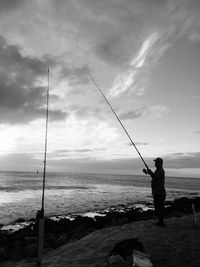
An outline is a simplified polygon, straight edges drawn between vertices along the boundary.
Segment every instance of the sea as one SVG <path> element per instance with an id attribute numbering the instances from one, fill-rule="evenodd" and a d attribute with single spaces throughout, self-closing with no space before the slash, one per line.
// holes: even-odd
<path id="1" fill-rule="evenodd" d="M 152 203 L 152 199 L 150 185 L 150 178 L 146 176 L 106 174 L 70 173 L 47 172 L 45 181 L 44 204 L 45 216 L 49 217 L 61 215 L 86 214 L 92 212 L 97 212 L 101 210 L 105 210 L 112 207 L 124 206 L 131 207 L 129 206 L 145 205 L 145 203 Z M 28 220 L 36 217 L 37 210 L 41 210 L 43 178 L 43 174 L 34 172 L 10 172 L 0 172 L 0 224 L 5 226 L 14 222 L 19 219 L 23 219 Z M 167 200 L 173 200 L 182 197 L 195 197 L 200 196 L 200 179 L 194 178 L 166 177 Z"/>

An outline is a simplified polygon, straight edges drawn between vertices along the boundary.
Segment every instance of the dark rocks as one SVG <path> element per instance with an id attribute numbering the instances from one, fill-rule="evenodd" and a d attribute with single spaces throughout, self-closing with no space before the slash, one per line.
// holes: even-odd
<path id="1" fill-rule="evenodd" d="M 147 220 L 155 217 L 155 210 L 149 209 L 145 211 L 141 208 L 132 208 L 120 206 L 120 211 L 112 207 L 110 211 L 106 212 L 101 216 L 96 216 L 93 218 L 78 215 L 72 220 L 67 218 L 63 218 L 57 221 L 49 218 L 45 218 L 44 250 L 44 253 L 63 245 L 72 240 L 76 240 L 81 238 L 95 230 L 107 227 L 121 225 L 132 222 L 142 220 Z M 32 221 L 29 226 L 28 226 L 15 232 L 4 231 L 0 230 L 0 261 L 9 260 L 16 260 L 27 257 L 35 257 L 37 252 L 38 223 Z M 176 199 L 173 201 L 167 201 L 165 204 L 165 217 L 174 217 L 181 216 L 184 214 L 192 213 L 192 203 L 193 203 L 197 212 L 200 211 L 200 198 L 198 197 L 192 199 L 184 198 Z M 25 222 L 21 218 L 18 222 Z"/>
<path id="2" fill-rule="evenodd" d="M 172 205 L 174 210 L 180 211 L 186 213 L 190 213 L 192 208 L 192 200 L 185 197 L 179 199 L 175 199 Z"/>
<path id="3" fill-rule="evenodd" d="M 0 262 L 5 261 L 7 258 L 7 253 L 5 249 L 1 247 L 0 248 Z"/>
<path id="4" fill-rule="evenodd" d="M 9 261 L 10 260 L 15 261 L 19 260 L 24 257 L 24 255 L 22 247 L 15 244 L 13 244 L 7 251 Z"/>
<path id="5" fill-rule="evenodd" d="M 128 223 L 128 218 L 127 217 L 123 217 L 118 220 L 118 225 L 121 226 Z"/>
<path id="6" fill-rule="evenodd" d="M 25 245 L 36 243 L 37 243 L 37 237 L 35 236 L 26 236 L 24 240 Z"/>
<path id="7" fill-rule="evenodd" d="M 59 236 L 58 234 L 58 236 L 52 233 L 48 233 L 50 234 L 45 234 L 44 238 L 45 242 L 43 243 L 45 243 L 47 247 L 50 247 L 53 248 L 57 246 L 55 244 Z"/>
<path id="8" fill-rule="evenodd" d="M 165 217 L 169 218 L 172 217 L 181 217 L 185 214 L 179 211 L 171 211 L 173 212 L 169 212 L 168 215 L 167 213 Z"/>
<path id="9" fill-rule="evenodd" d="M 125 212 L 111 211 L 104 216 L 95 216 L 94 218 L 96 222 L 96 227 L 99 229 L 110 226 L 122 225 L 127 222 L 128 222 L 127 214 Z"/>
<path id="10" fill-rule="evenodd" d="M 59 220 L 59 222 L 55 221 L 51 219 L 46 218 L 45 221 L 45 233 L 52 233 L 59 234 L 67 232 L 71 227 L 71 222 L 70 220 L 66 218 Z"/>
<path id="11" fill-rule="evenodd" d="M 71 236 L 71 240 L 78 240 L 82 238 L 88 234 L 92 232 L 88 230 L 89 231 L 86 230 L 84 231 L 76 231 L 78 232 L 74 231 L 74 232 Z"/>
<path id="12" fill-rule="evenodd" d="M 68 234 L 63 234 L 59 236 L 55 242 L 54 245 L 55 248 L 59 247 L 67 243 L 69 239 L 69 238 Z"/>
<path id="13" fill-rule="evenodd" d="M 36 244 L 34 243 L 32 244 L 28 244 L 28 245 L 24 247 L 24 256 L 27 257 L 35 257 L 37 254 L 37 242 Z"/>

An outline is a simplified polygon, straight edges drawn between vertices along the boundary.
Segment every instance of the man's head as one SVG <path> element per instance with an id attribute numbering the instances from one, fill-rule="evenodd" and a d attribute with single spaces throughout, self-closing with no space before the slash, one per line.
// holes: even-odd
<path id="1" fill-rule="evenodd" d="M 155 163 L 156 168 L 157 167 L 161 167 L 163 164 L 163 159 L 158 157 L 159 158 L 154 159 Z"/>

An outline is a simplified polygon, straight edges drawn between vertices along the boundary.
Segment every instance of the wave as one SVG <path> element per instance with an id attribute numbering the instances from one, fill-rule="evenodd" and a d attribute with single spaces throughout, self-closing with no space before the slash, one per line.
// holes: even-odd
<path id="1" fill-rule="evenodd" d="M 94 188 L 94 187 L 90 186 L 68 185 L 70 186 L 62 185 L 55 185 L 57 186 L 49 185 L 48 187 L 48 185 L 44 188 L 47 190 L 88 190 Z M 23 188 L 22 186 L 18 187 L 14 186 L 8 186 L 6 187 L 0 187 L 0 192 L 13 192 L 24 191 L 31 190 L 35 191 L 38 190 L 42 190 L 42 187 L 40 186 L 36 186 L 29 188 L 31 187 L 25 187 Z"/>
<path id="2" fill-rule="evenodd" d="M 51 190 L 59 189 L 57 190 L 62 189 L 70 190 L 79 189 L 77 190 L 81 189 L 86 190 L 94 188 L 95 187 L 87 186 L 75 186 L 71 185 L 73 186 L 47 186 L 46 189 Z"/>

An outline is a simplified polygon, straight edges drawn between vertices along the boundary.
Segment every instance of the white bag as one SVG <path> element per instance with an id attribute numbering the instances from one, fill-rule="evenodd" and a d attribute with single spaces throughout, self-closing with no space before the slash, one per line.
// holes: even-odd
<path id="1" fill-rule="evenodd" d="M 133 250 L 133 267 L 153 267 L 153 265 L 150 259 L 150 256 L 146 254 L 136 250 Z"/>

